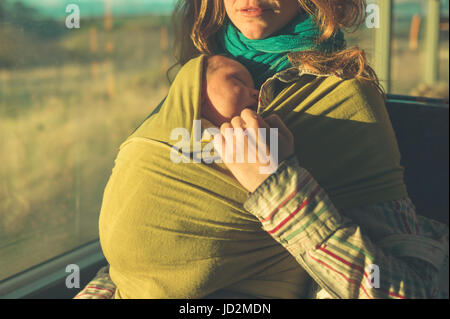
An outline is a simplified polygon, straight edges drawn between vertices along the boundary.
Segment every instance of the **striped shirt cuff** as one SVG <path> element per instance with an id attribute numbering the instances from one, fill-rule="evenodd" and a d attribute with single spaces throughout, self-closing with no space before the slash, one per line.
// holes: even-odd
<path id="1" fill-rule="evenodd" d="M 262 224 L 262 228 L 285 247 L 295 245 L 297 250 L 301 253 L 322 243 L 342 225 L 342 218 L 324 191 L 306 169 L 300 167 L 296 156 L 292 156 L 281 164 L 276 172 L 264 181 L 244 204 L 244 208 L 258 218 Z"/>

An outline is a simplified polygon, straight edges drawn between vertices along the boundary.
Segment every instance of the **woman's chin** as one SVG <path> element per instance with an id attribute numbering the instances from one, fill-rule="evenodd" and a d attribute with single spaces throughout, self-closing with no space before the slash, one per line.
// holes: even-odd
<path id="1" fill-rule="evenodd" d="M 241 30 L 241 32 L 247 39 L 254 40 L 258 40 L 263 39 L 269 36 L 270 35 L 266 30 L 262 30 L 262 29 L 260 30 L 245 30 L 243 33 Z"/>
<path id="2" fill-rule="evenodd" d="M 248 39 L 252 40 L 256 40 L 263 39 L 269 36 L 271 32 L 270 28 L 265 21 L 261 22 L 262 21 L 257 21 L 253 20 L 250 22 L 246 21 L 245 23 L 241 23 L 237 25 L 235 24 L 242 34 Z"/>

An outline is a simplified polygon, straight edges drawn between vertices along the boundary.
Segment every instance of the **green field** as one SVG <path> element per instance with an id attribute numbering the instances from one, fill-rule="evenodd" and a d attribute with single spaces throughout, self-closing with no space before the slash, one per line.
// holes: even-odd
<path id="1" fill-rule="evenodd" d="M 37 47 L 18 42 L 25 55 L 35 52 L 48 52 L 37 65 L 27 65 L 30 57 L 16 56 L 17 63 L 0 69 L 0 280 L 69 250 L 98 237 L 98 219 L 104 187 L 111 172 L 120 143 L 139 125 L 167 93 L 168 81 L 162 67 L 162 52 L 160 45 L 162 19 L 153 17 L 122 21 L 109 32 L 104 31 L 101 21 L 93 21 L 79 30 L 69 32 L 55 40 L 46 40 Z M 93 28 L 97 30 L 97 51 L 90 53 Z M 108 42 L 113 43 L 114 49 L 106 50 Z"/>

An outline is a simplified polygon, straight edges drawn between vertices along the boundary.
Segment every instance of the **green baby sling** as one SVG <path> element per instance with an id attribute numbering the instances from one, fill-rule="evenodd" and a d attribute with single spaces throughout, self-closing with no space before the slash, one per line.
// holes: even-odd
<path id="1" fill-rule="evenodd" d="M 110 275 L 117 287 L 116 298 L 203 298 L 220 290 L 225 297 L 280 298 L 304 298 L 308 279 L 307 274 L 287 251 L 262 230 L 259 221 L 242 207 L 248 194 L 237 182 L 223 164 L 185 163 L 174 163 L 169 155 L 179 140 L 170 140 L 173 129 L 182 128 L 192 133 L 194 120 L 199 120 L 201 86 L 204 56 L 189 61 L 179 72 L 160 110 L 149 118 L 122 144 L 110 179 L 105 190 L 100 219 L 100 238 L 103 251 L 110 265 Z M 211 144 L 202 141 L 202 149 Z M 195 137 L 191 133 L 191 147 Z"/>
<path id="2" fill-rule="evenodd" d="M 199 138 L 195 132 L 194 121 L 201 120 L 200 108 L 204 55 L 190 61 L 182 67 L 159 111 L 152 115 L 122 144 L 110 179 L 105 190 L 100 219 L 100 239 L 103 251 L 110 265 L 110 275 L 117 287 L 116 298 L 203 298 L 219 291 L 224 297 L 280 298 L 303 298 L 307 296 L 310 278 L 290 254 L 263 230 L 258 220 L 242 207 L 248 195 L 222 163 L 196 163 L 193 156 Z M 377 203 L 407 196 L 397 144 L 382 98 L 373 87 L 360 85 L 356 80 L 345 80 L 335 77 L 321 77 L 305 74 L 293 83 L 279 83 L 279 91 L 261 114 L 277 113 L 294 133 L 297 156 L 301 165 L 306 168 L 325 190 L 337 208 L 344 214 L 346 208 Z M 190 162 L 173 161 L 174 147 L 192 152 L 176 153 Z M 209 141 L 201 140 L 200 150 L 208 150 Z"/>

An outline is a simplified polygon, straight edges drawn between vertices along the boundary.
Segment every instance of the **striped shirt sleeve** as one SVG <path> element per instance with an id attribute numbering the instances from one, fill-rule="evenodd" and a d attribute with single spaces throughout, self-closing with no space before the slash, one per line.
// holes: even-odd
<path id="1" fill-rule="evenodd" d="M 391 298 L 401 299 L 408 298 L 435 298 L 441 296 L 439 284 L 439 270 L 446 266 L 448 274 L 448 226 L 439 224 L 424 226 L 415 214 L 415 208 L 409 198 L 386 202 L 376 205 L 338 212 L 328 196 L 306 169 L 299 166 L 295 155 L 281 164 L 276 173 L 270 176 L 248 199 L 244 204 L 245 208 L 259 219 L 263 229 L 288 250 L 314 280 L 316 285 L 313 289 L 315 298 L 343 298 L 347 299 L 362 298 L 368 299 Z"/>
<path id="2" fill-rule="evenodd" d="M 109 275 L 109 266 L 105 266 L 100 269 L 97 273 L 94 279 L 91 280 L 88 285 L 81 290 L 73 299 L 114 299 L 114 295 L 116 290 L 116 286 L 112 281 Z"/>

